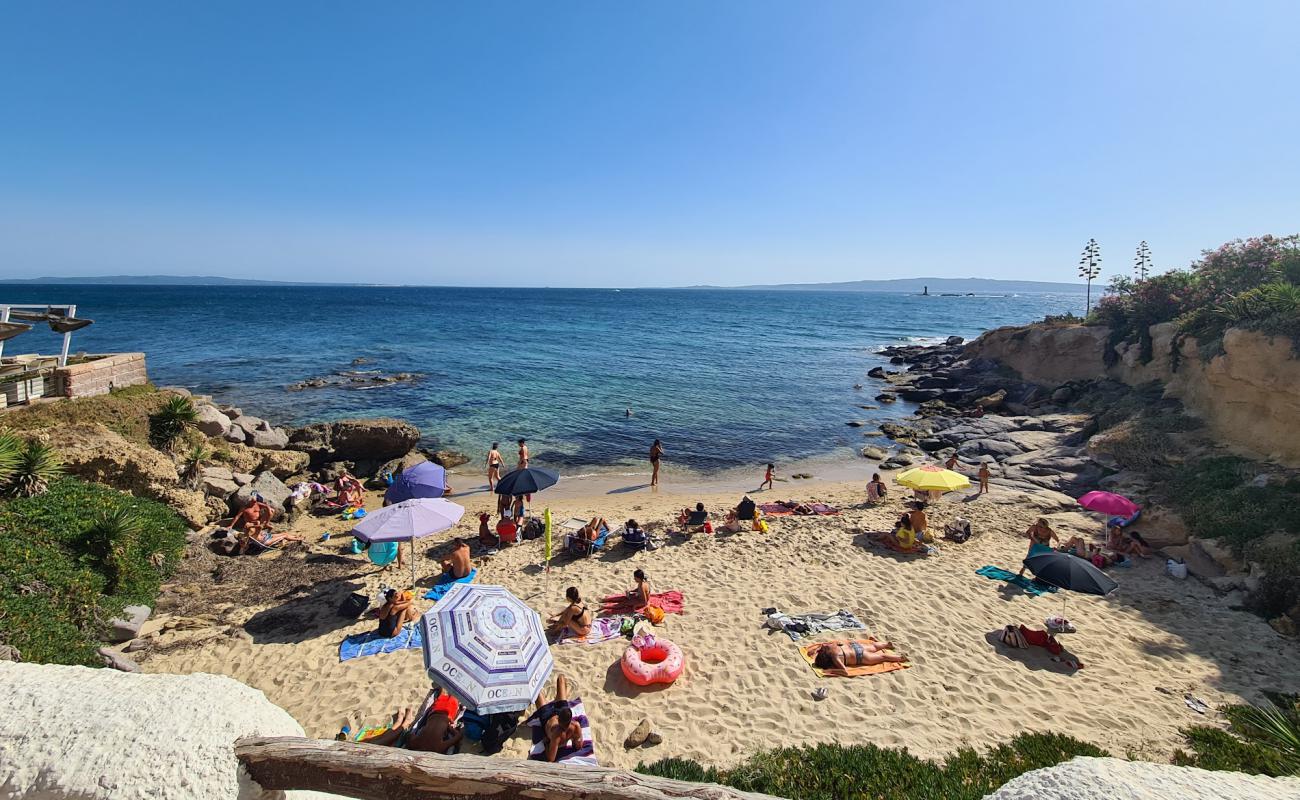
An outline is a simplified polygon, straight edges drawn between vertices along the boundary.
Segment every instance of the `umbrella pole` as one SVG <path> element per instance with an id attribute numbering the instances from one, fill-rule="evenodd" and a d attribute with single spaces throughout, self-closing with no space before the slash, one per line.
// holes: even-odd
<path id="1" fill-rule="evenodd" d="M 416 573 L 415 558 L 416 556 L 414 546 L 415 537 L 412 536 L 410 543 L 412 590 L 413 594 L 415 593 L 417 588 L 416 583 Z"/>

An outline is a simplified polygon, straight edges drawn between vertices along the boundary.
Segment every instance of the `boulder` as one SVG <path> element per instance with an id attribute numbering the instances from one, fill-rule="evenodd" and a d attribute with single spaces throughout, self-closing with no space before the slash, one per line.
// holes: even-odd
<path id="1" fill-rule="evenodd" d="M 469 462 L 470 458 L 466 455 L 457 451 L 443 449 L 434 451 L 427 459 L 445 468 L 450 469 Z"/>
<path id="2" fill-rule="evenodd" d="M 162 488 L 154 498 L 168 505 L 193 529 L 201 528 L 210 521 L 219 517 L 211 517 L 206 501 L 206 495 L 200 491 L 191 490 L 178 486 Z"/>
<path id="3" fill-rule="evenodd" d="M 104 666 L 118 671 L 132 673 L 141 673 L 141 668 L 134 661 L 119 652 L 107 647 L 101 647 L 97 651 L 103 662 Z"/>
<path id="4" fill-rule="evenodd" d="M 1159 550 L 1171 546 L 1186 545 L 1189 539 L 1189 534 L 1184 520 L 1177 513 L 1157 507 L 1149 507 L 1144 510 L 1135 527 L 1152 548 Z"/>
<path id="5" fill-rule="evenodd" d="M 899 397 L 906 401 L 918 403 L 941 398 L 943 394 L 942 389 L 905 388 L 901 388 L 898 393 Z"/>
<path id="6" fill-rule="evenodd" d="M 0 644 L 0 661 L 15 662 L 22 662 L 21 652 L 15 647 L 5 644 Z"/>
<path id="7" fill-rule="evenodd" d="M 879 379 L 883 379 L 886 377 L 884 367 L 877 366 L 867 372 L 868 377 Z"/>
<path id="8" fill-rule="evenodd" d="M 927 437 L 918 441 L 918 445 L 922 451 L 932 452 L 944 449 L 945 445 L 943 440 L 933 437 Z"/>
<path id="9" fill-rule="evenodd" d="M 229 431 L 231 423 L 229 418 L 211 405 L 198 405 L 196 409 L 196 428 L 206 436 L 217 437 L 222 437 Z"/>
<path id="10" fill-rule="evenodd" d="M 1030 771 L 1013 778 L 983 800 L 1165 800 L 1172 797 L 1181 800 L 1259 800 L 1263 798 L 1300 798 L 1300 778 L 1273 778 L 1227 771 L 1212 771 L 1196 768 L 1110 758 L 1080 757 L 1054 766 Z"/>
<path id="11" fill-rule="evenodd" d="M 876 402 L 883 403 L 892 403 L 896 402 L 898 398 L 895 395 L 883 393 L 878 395 L 874 398 Z"/>
<path id="12" fill-rule="evenodd" d="M 887 458 L 888 453 L 884 448 L 876 446 L 865 446 L 860 452 L 862 457 L 872 460 L 883 461 Z"/>
<path id="13" fill-rule="evenodd" d="M 1291 617 L 1284 615 L 1280 615 L 1268 620 L 1268 623 L 1275 631 L 1284 636 L 1293 637 L 1297 636 L 1297 626 L 1295 622 Z"/>
<path id="14" fill-rule="evenodd" d="M 855 428 L 859 428 L 864 426 L 867 422 L 860 420 L 851 420 L 846 423 L 847 426 Z"/>
<path id="15" fill-rule="evenodd" d="M 255 474 L 244 472 L 232 472 L 232 479 L 238 486 L 242 486 L 246 485 L 254 480 Z M 278 473 L 276 477 L 281 477 Z"/>
<path id="16" fill-rule="evenodd" d="M 326 423 L 319 423 L 292 430 L 289 435 L 288 449 L 309 453 L 314 464 L 342 461 L 374 461 L 376 465 L 407 454 L 416 446 L 420 437 L 419 429 L 404 421 L 393 419 L 357 419 Z"/>
<path id="17" fill-rule="evenodd" d="M 265 426 L 269 427 L 269 423 L 264 419 L 251 415 L 242 414 L 232 419 L 232 423 L 240 426 L 247 432 L 251 432 Z"/>
<path id="18" fill-rule="evenodd" d="M 129 641 L 137 636 L 141 627 L 148 619 L 152 610 L 149 606 L 139 605 L 133 605 L 124 607 L 121 617 L 114 618 L 109 621 L 108 641 L 118 643 Z"/>
<path id="19" fill-rule="evenodd" d="M 227 498 L 238 490 L 241 485 L 232 479 L 228 480 L 219 478 L 204 476 L 200 482 L 200 487 L 205 495 L 212 497 Z"/>
<path id="20" fill-rule="evenodd" d="M 244 444 L 248 437 L 248 432 L 242 426 L 232 423 L 226 432 L 221 436 L 225 441 L 240 444 Z"/>
<path id="21" fill-rule="evenodd" d="M 254 494 L 259 494 L 276 512 L 277 517 L 286 510 L 286 503 L 292 492 L 282 481 L 269 471 L 265 471 L 258 474 L 252 482 L 238 489 L 230 499 L 231 510 L 237 512 L 241 510 L 251 502 Z"/>
<path id="22" fill-rule="evenodd" d="M 1005 389 L 1000 389 L 990 394 L 979 398 L 974 401 L 975 405 L 986 409 L 995 408 L 1003 403 L 1007 397 L 1007 393 Z"/>
<path id="23" fill-rule="evenodd" d="M 423 451 L 413 451 L 403 456 L 389 461 L 380 466 L 376 473 L 376 478 L 386 474 L 391 474 L 395 475 L 418 464 L 430 460 Z"/>
<path id="24" fill-rule="evenodd" d="M 954 335 L 948 337 L 945 341 L 945 346 L 961 346 L 965 341 L 964 337 Z"/>
<path id="25" fill-rule="evenodd" d="M 228 677 L 213 675 L 136 674 L 74 666 L 0 663 L 0 681 L 7 689 L 0 721 L 0 739 L 5 747 L 0 763 L 0 791 L 7 800 L 50 800 L 61 797 L 82 800 L 134 800 L 178 798 L 189 800 L 256 800 L 274 797 L 330 797 L 319 793 L 263 792 L 242 770 L 232 748 L 240 738 L 255 736 L 304 736 L 303 728 L 286 712 L 268 701 L 263 693 Z"/>
<path id="26" fill-rule="evenodd" d="M 227 467 L 214 465 L 202 468 L 201 477 L 206 478 L 211 478 L 217 480 L 234 481 L 234 473 Z"/>
<path id="27" fill-rule="evenodd" d="M 245 443 L 254 448 L 273 450 L 283 450 L 290 440 L 287 434 L 283 428 L 273 428 L 267 423 L 263 422 L 261 426 L 248 433 Z"/>

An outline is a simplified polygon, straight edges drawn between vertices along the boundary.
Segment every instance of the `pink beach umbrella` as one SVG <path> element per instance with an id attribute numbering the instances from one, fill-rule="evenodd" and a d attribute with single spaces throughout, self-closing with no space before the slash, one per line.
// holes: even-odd
<path id="1" fill-rule="evenodd" d="M 1139 511 L 1140 507 L 1128 499 L 1113 493 L 1102 491 L 1092 491 L 1079 498 L 1077 503 L 1086 509 L 1107 515 L 1127 518 L 1131 517 Z"/>

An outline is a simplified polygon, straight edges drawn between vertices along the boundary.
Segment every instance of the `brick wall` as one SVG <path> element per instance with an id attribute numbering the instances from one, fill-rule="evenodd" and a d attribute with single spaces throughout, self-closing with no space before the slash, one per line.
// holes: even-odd
<path id="1" fill-rule="evenodd" d="M 106 394 L 112 389 L 142 384 L 148 381 L 144 353 L 120 353 L 93 358 L 89 361 L 56 369 L 54 375 L 55 395 L 71 398 L 85 397 Z"/>

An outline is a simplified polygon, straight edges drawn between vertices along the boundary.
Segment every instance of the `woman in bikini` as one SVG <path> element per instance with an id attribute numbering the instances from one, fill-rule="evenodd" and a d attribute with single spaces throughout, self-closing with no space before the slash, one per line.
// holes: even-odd
<path id="1" fill-rule="evenodd" d="M 498 450 L 499 442 L 493 442 L 490 450 L 486 457 L 487 471 L 487 475 L 490 491 L 495 491 L 496 483 L 500 480 L 503 463 L 503 458 Z"/>
<path id="2" fill-rule="evenodd" d="M 658 486 L 660 467 L 660 461 L 664 453 L 660 439 L 656 439 L 652 444 L 649 453 L 649 457 L 652 467 L 652 476 L 650 486 L 653 488 Z"/>
<path id="3" fill-rule="evenodd" d="M 590 632 L 593 616 L 591 612 L 581 598 L 579 591 L 576 587 L 570 586 L 566 591 L 566 597 L 568 605 L 548 621 L 548 633 L 557 636 L 567 631 L 578 637 L 584 637 Z"/>
<path id="4" fill-rule="evenodd" d="M 649 604 L 653 592 L 650 580 L 643 570 L 637 568 L 633 575 L 635 583 L 635 587 L 626 593 L 636 609 L 642 609 Z"/>
<path id="5" fill-rule="evenodd" d="M 848 668 L 870 666 L 885 663 L 900 663 L 908 661 L 906 656 L 888 651 L 893 649 L 892 643 L 867 640 L 839 640 L 811 645 L 807 652 L 814 657 L 814 665 L 828 676 L 849 677 Z"/>
<path id="6" fill-rule="evenodd" d="M 1053 552 L 1052 543 L 1054 539 L 1059 545 L 1060 541 L 1056 533 L 1050 527 L 1044 518 L 1039 518 L 1025 533 L 1031 541 L 1025 559 L 1043 552 Z M 1023 576 L 1026 568 L 1023 564 L 1018 575 Z"/>

